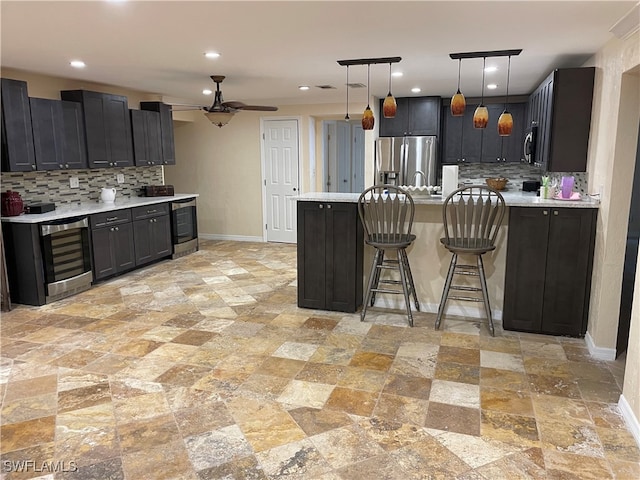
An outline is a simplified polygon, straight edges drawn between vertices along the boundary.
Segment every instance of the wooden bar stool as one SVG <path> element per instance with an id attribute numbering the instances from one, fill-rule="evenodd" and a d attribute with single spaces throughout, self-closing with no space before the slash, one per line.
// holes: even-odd
<path id="1" fill-rule="evenodd" d="M 411 195 L 403 189 L 392 185 L 376 185 L 365 190 L 360 196 L 358 202 L 358 212 L 364 228 L 365 238 L 365 243 L 372 246 L 375 250 L 375 255 L 371 267 L 360 320 L 364 321 L 368 306 L 374 306 L 377 293 L 392 294 L 400 294 L 404 296 L 409 325 L 413 327 L 413 319 L 411 311 L 410 297 L 412 297 L 416 308 L 419 312 L 419 305 L 406 250 L 417 237 L 411 233 L 415 207 Z M 397 270 L 399 274 L 399 280 L 392 278 L 388 275 L 382 276 L 384 270 Z M 383 288 L 380 284 L 391 285 L 401 285 L 402 289 Z M 395 251 L 395 258 L 390 259 L 385 257 L 387 251 Z"/>
<path id="2" fill-rule="evenodd" d="M 440 239 L 445 248 L 451 252 L 452 256 L 437 315 L 435 328 L 439 330 L 447 299 L 479 302 L 483 301 L 491 335 L 494 336 L 494 331 L 482 255 L 495 249 L 495 240 L 505 212 L 505 203 L 501 193 L 484 185 L 472 185 L 455 190 L 446 199 L 443 206 L 443 218 L 445 237 Z M 464 285 L 452 285 L 454 274 L 475 276 L 479 277 L 480 287 Z M 457 265 L 458 254 L 475 255 L 477 265 Z M 449 295 L 450 290 L 465 292 L 467 294 Z M 480 292 L 481 296 L 473 296 L 473 292 Z"/>

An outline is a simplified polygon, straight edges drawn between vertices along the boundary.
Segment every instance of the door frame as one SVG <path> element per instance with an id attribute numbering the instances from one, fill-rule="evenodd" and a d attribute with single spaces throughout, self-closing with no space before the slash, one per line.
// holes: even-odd
<path id="1" fill-rule="evenodd" d="M 297 125 L 298 162 L 297 194 L 300 195 L 300 185 L 302 157 L 302 140 L 301 136 L 302 116 L 265 116 L 260 118 L 260 135 L 261 169 L 262 211 L 262 225 L 266 225 L 262 229 L 262 233 L 263 242 L 268 243 L 267 229 L 266 226 L 268 223 L 267 207 L 266 188 L 266 165 L 265 142 L 265 122 L 270 121 L 296 121 Z M 294 222 L 294 228 L 297 234 L 297 228 Z"/>

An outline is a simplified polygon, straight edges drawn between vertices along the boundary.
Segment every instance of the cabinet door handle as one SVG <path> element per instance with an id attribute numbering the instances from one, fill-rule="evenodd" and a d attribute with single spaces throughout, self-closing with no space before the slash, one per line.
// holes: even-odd
<path id="1" fill-rule="evenodd" d="M 157 209 L 153 209 L 155 210 L 147 210 L 146 212 L 147 214 L 156 213 L 157 211 Z"/>
<path id="2" fill-rule="evenodd" d="M 554 216 L 560 215 L 559 214 L 559 212 L 557 211 L 555 211 L 553 212 Z"/>
<path id="3" fill-rule="evenodd" d="M 31 165 L 32 169 L 32 170 L 36 170 L 36 165 L 34 164 Z"/>
<path id="4" fill-rule="evenodd" d="M 542 214 L 546 216 L 547 214 L 548 216 L 548 211 L 547 210 L 543 210 Z"/>
<path id="5" fill-rule="evenodd" d="M 65 167 L 63 166 L 65 165 L 61 164 L 59 166 L 61 169 Z"/>
<path id="6" fill-rule="evenodd" d="M 320 204 L 319 207 L 321 209 L 325 208 L 324 207 L 324 205 Z"/>
<path id="7" fill-rule="evenodd" d="M 114 221 L 118 219 L 117 215 L 116 217 L 107 217 L 106 220 L 108 222 Z"/>
<path id="8" fill-rule="evenodd" d="M 119 227 L 114 227 L 116 231 L 119 231 Z"/>
<path id="9" fill-rule="evenodd" d="M 328 209 L 331 209 L 332 207 L 329 203 L 327 206 Z"/>

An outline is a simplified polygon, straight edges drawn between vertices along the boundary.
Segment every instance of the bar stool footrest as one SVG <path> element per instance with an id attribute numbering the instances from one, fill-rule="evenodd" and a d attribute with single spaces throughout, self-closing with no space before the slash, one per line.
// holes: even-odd
<path id="1" fill-rule="evenodd" d="M 485 301 L 481 298 L 472 297 L 460 296 L 451 296 L 451 295 L 447 298 L 454 300 L 468 301 L 477 302 L 483 302 Z"/>

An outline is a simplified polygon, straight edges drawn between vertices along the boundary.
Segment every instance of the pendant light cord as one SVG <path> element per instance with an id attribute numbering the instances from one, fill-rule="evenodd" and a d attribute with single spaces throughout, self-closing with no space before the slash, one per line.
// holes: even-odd
<path id="1" fill-rule="evenodd" d="M 508 106 L 509 92 L 510 72 L 510 66 L 511 56 L 509 56 L 508 59 L 508 74 L 507 79 L 506 94 L 505 107 L 505 111 L 507 111 Z"/>
<path id="2" fill-rule="evenodd" d="M 389 63 L 389 94 L 391 94 L 391 80 L 392 74 L 391 76 L 392 65 L 393 64 Z"/>
<path id="3" fill-rule="evenodd" d="M 368 64 L 367 83 L 367 108 L 370 108 L 369 102 L 370 94 L 370 64 Z"/>
<path id="4" fill-rule="evenodd" d="M 484 92 L 485 86 L 484 88 L 485 77 L 485 73 L 486 57 L 483 57 L 483 65 L 482 84 L 481 101 L 481 105 L 484 106 Z"/>
<path id="5" fill-rule="evenodd" d="M 350 119 L 348 111 L 349 107 L 349 65 L 347 65 L 346 68 L 346 111 L 345 120 L 349 120 Z"/>
<path id="6" fill-rule="evenodd" d="M 461 67 L 461 59 L 459 59 L 459 65 L 458 78 L 457 91 L 459 94 L 460 90 L 460 85 Z"/>

